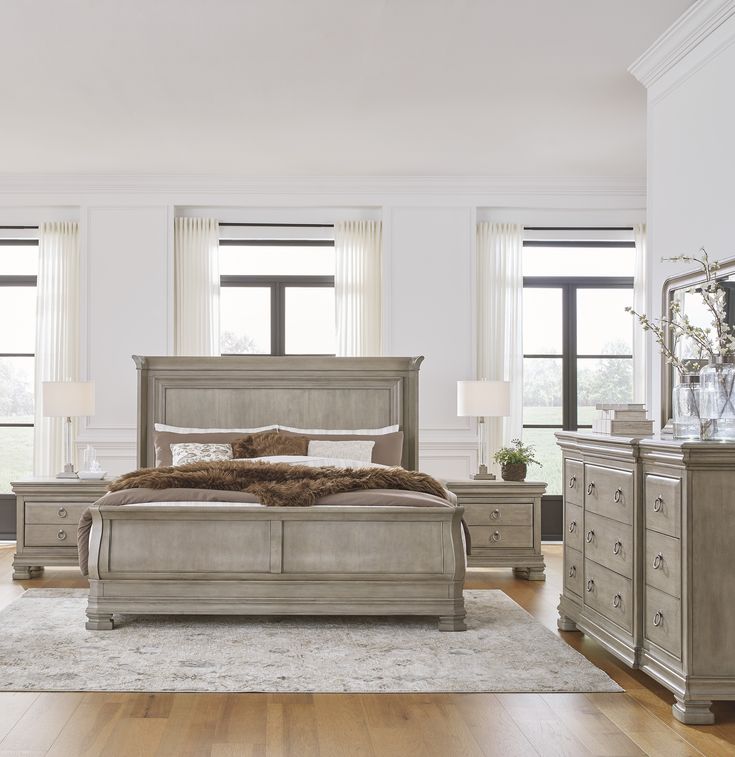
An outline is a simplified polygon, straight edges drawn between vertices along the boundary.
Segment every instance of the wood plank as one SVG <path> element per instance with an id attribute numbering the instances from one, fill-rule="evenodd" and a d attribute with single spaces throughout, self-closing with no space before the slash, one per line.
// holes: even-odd
<path id="1" fill-rule="evenodd" d="M 50 749 L 64 727 L 84 698 L 84 693 L 65 693 L 59 694 L 41 693 L 20 719 L 0 742 L 0 750 L 11 751 L 40 751 L 45 752 Z"/>

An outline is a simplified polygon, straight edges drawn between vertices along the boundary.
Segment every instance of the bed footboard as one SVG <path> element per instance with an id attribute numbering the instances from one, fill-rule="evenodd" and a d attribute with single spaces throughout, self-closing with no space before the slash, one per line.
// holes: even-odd
<path id="1" fill-rule="evenodd" d="M 204 503 L 180 505 L 160 504 L 93 507 L 89 562 L 90 589 L 86 627 L 91 630 L 112 630 L 114 614 L 381 615 L 421 615 L 438 617 L 440 631 L 465 631 L 463 591 L 465 560 L 461 528 L 462 508 L 430 507 L 350 507 L 272 508 Z"/>

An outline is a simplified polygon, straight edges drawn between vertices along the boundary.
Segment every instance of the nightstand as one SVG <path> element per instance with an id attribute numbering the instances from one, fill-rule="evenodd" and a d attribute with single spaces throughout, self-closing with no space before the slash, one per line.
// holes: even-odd
<path id="1" fill-rule="evenodd" d="M 468 567 L 512 568 L 516 576 L 531 580 L 545 580 L 545 564 L 541 548 L 541 498 L 546 489 L 546 484 L 537 482 L 508 482 L 500 480 L 465 480 L 447 482 L 445 486 L 457 496 L 458 503 L 464 507 L 464 519 L 469 529 L 471 541 L 471 553 L 468 557 Z"/>
<path id="2" fill-rule="evenodd" d="M 13 579 L 30 579 L 41 574 L 45 566 L 78 566 L 77 527 L 83 511 L 106 493 L 111 480 L 94 480 L 43 478 L 36 478 L 11 483 L 17 502 L 17 545 L 13 565 Z"/>

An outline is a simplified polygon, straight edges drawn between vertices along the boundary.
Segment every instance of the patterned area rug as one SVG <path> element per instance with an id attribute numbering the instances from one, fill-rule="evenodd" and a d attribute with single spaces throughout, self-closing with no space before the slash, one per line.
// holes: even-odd
<path id="1" fill-rule="evenodd" d="M 379 618 L 170 617 L 120 616 L 117 629 L 107 632 L 85 631 L 86 590 L 74 589 L 31 589 L 0 613 L 0 691 L 23 691 L 362 692 L 617 692 L 622 690 L 603 672 L 534 619 L 500 590 L 465 591 L 468 631 L 455 633 L 438 632 L 435 619 Z"/>

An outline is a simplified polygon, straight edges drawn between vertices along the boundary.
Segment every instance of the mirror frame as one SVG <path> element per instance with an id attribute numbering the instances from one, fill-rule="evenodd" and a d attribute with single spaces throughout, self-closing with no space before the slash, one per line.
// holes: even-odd
<path id="1" fill-rule="evenodd" d="M 690 287 L 704 281 L 702 272 L 698 270 L 692 270 L 667 278 L 664 282 L 662 288 L 662 302 L 661 317 L 668 317 L 669 312 L 669 305 L 674 295 L 677 290 Z M 661 428 L 665 427 L 672 418 L 672 403 L 673 379 L 674 368 L 666 362 L 665 357 L 662 352 L 660 356 L 661 368 Z M 735 276 L 735 256 L 719 261 L 720 265 L 718 276 Z M 665 332 L 667 345 L 671 346 L 672 341 L 670 330 L 667 326 Z"/>

